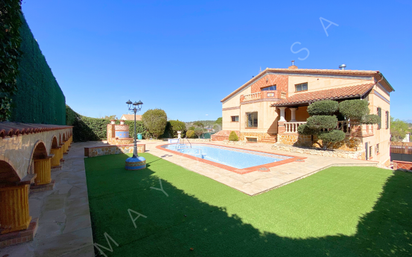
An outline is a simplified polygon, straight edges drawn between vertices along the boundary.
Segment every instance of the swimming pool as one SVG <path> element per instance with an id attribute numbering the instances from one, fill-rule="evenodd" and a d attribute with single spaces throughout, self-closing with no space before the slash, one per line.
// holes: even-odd
<path id="1" fill-rule="evenodd" d="M 297 157 L 276 154 L 242 149 L 230 147 L 212 145 L 208 144 L 194 144 L 190 145 L 176 144 L 168 144 L 160 146 L 164 150 L 169 151 L 194 159 L 242 174 L 257 170 L 262 171 L 268 171 L 268 168 L 297 160 Z"/>

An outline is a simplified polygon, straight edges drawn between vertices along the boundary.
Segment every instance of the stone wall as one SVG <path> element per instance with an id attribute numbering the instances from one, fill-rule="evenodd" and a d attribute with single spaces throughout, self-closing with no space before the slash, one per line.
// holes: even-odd
<path id="1" fill-rule="evenodd" d="M 277 150 L 295 153 L 309 154 L 314 155 L 318 155 L 328 157 L 336 157 L 343 158 L 356 159 L 360 160 L 364 159 L 364 152 L 362 151 L 351 151 L 337 150 L 339 149 L 333 150 L 325 150 L 317 148 L 304 148 L 296 147 L 289 145 L 278 144 L 274 144 L 272 147 L 273 150 Z"/>
<path id="2" fill-rule="evenodd" d="M 239 136 L 239 140 L 242 141 L 247 141 L 247 137 L 256 138 L 257 138 L 257 142 L 264 142 L 271 143 L 275 143 L 277 142 L 276 135 L 271 135 L 267 133 L 248 132 L 241 132 Z"/>
<path id="3" fill-rule="evenodd" d="M 322 140 L 317 140 L 315 135 L 313 142 L 310 135 L 300 135 L 296 133 L 291 134 L 278 134 L 278 143 L 286 145 L 289 145 L 305 147 L 310 147 L 319 148 L 319 145 L 314 142 L 318 141 L 322 144 Z M 362 150 L 362 142 L 360 138 L 356 137 L 346 136 L 344 141 L 337 143 L 333 144 L 330 148 L 339 150 L 350 151 L 355 151 Z"/>
<path id="4" fill-rule="evenodd" d="M 105 146 L 87 147 L 84 148 L 84 153 L 86 157 L 93 157 L 107 155 L 115 154 L 128 153 L 133 153 L 133 151 L 134 147 L 132 143 L 128 145 L 109 145 Z M 138 153 L 144 153 L 145 151 L 145 144 L 137 144 L 137 149 Z"/>

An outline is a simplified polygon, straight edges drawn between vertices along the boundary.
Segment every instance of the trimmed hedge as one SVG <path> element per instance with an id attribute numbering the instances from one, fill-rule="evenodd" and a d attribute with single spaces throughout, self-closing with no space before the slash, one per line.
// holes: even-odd
<path id="1" fill-rule="evenodd" d="M 323 130 L 321 129 L 333 129 L 336 127 L 338 120 L 336 116 L 317 115 L 317 116 L 308 117 L 306 125 L 310 128 L 313 129 Z"/>
<path id="2" fill-rule="evenodd" d="M 16 81 L 19 73 L 19 69 L 18 64 L 22 54 L 21 49 L 20 51 L 21 43 L 20 28 L 22 23 L 21 0 L 0 1 L 0 22 L 1 26 L 0 33 L 0 122 L 9 119 L 12 112 L 13 101 L 12 97 L 14 96 L 18 89 Z"/>
<path id="3" fill-rule="evenodd" d="M 361 120 L 365 115 L 369 114 L 368 102 L 365 100 L 346 100 L 340 103 L 339 104 L 339 112 L 347 118 L 345 119 L 357 120 Z"/>
<path id="4" fill-rule="evenodd" d="M 338 102 L 331 100 L 324 100 L 322 101 L 314 102 L 308 106 L 307 111 L 308 112 L 310 116 L 319 115 L 331 115 L 337 112 L 339 108 L 339 106 Z"/>
<path id="5" fill-rule="evenodd" d="M 73 141 L 77 142 L 92 141 L 98 141 L 107 139 L 107 125 L 111 121 L 108 119 L 104 119 L 94 118 L 83 116 L 73 111 L 70 107 L 66 105 L 66 109 L 67 125 L 73 126 Z M 136 133 L 142 133 L 145 137 L 147 131 L 144 126 L 142 121 L 136 121 Z M 129 125 L 129 136 L 133 138 L 134 136 L 134 121 L 125 121 L 125 125 Z M 119 124 L 119 120 L 115 123 Z"/>
<path id="6" fill-rule="evenodd" d="M 25 19 L 22 15 L 22 24 L 20 28 L 21 42 L 20 50 L 23 52 L 19 62 L 19 74 L 16 79 L 17 83 L 17 92 L 12 98 L 13 102 L 12 106 L 11 115 L 9 120 L 17 122 L 65 125 L 66 123 L 65 97 L 35 39 Z"/>

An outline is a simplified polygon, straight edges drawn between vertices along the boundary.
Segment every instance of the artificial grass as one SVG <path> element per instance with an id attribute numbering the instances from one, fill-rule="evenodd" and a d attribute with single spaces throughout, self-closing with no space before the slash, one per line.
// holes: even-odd
<path id="1" fill-rule="evenodd" d="M 317 173 L 304 179 L 254 197 L 248 196 L 234 189 L 147 153 L 142 155 L 147 159 L 147 169 L 138 171 L 128 171 L 124 169 L 124 162 L 128 155 L 112 155 L 85 159 L 87 180 L 93 230 L 94 242 L 109 247 L 104 235 L 106 232 L 118 245 L 111 242 L 113 252 L 100 248 L 109 256 L 326 256 L 409 256 L 412 251 L 412 227 L 411 223 L 412 211 L 412 174 L 370 167 L 334 167 Z M 163 192 L 150 187 L 160 188 L 159 177 L 167 197 Z M 133 210 L 132 216 L 135 220 L 136 229 L 128 211 Z M 147 217 L 138 217 L 136 212 Z"/>

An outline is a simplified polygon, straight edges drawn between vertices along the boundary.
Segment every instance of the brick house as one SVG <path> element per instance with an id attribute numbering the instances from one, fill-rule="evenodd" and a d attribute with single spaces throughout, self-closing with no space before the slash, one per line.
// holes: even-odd
<path id="1" fill-rule="evenodd" d="M 304 123 L 309 116 L 307 109 L 308 105 L 316 101 L 329 99 L 339 101 L 354 99 L 366 99 L 369 103 L 370 114 L 378 114 L 381 118 L 380 124 L 372 125 L 362 125 L 356 126 L 343 120 L 338 122 L 337 129 L 343 130 L 347 136 L 344 143 L 333 147 L 338 149 L 363 152 L 361 159 L 376 160 L 383 164 L 389 164 L 389 156 L 390 134 L 389 126 L 390 118 L 390 93 L 394 90 L 380 71 L 347 70 L 341 69 L 300 69 L 293 65 L 288 68 L 267 68 L 256 76 L 221 100 L 222 104 L 222 131 L 213 135 L 212 140 L 227 140 L 231 131 L 235 131 L 238 135 L 240 140 L 250 142 L 262 142 L 312 146 L 313 140 L 310 136 L 302 136 L 297 134 L 297 128 Z"/>

